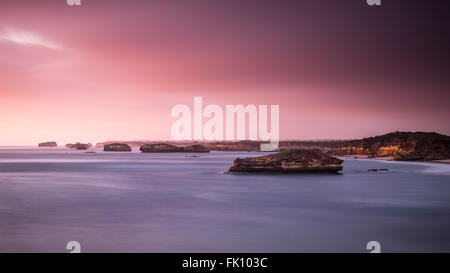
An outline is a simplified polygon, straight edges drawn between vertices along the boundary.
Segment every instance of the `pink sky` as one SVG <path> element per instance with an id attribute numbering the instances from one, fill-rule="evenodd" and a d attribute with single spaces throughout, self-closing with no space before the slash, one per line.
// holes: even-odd
<path id="1" fill-rule="evenodd" d="M 63 0 L 49 1 L 0 1 L 0 145 L 34 145 L 39 142 L 53 140 L 61 144 L 78 141 L 94 143 L 107 140 L 171 139 L 170 128 L 175 119 L 170 117 L 171 108 L 177 104 L 192 105 L 194 96 L 202 96 L 204 104 L 255 104 L 280 105 L 280 139 L 303 139 L 356 138 L 401 130 L 450 132 L 448 63 L 441 54 L 448 40 L 441 41 L 441 31 L 430 24 L 435 36 L 420 37 L 430 34 L 426 26 L 416 26 L 407 20 L 417 20 L 415 10 L 406 10 L 404 17 L 394 17 L 387 6 L 383 14 L 377 14 L 365 7 L 325 6 L 289 3 L 276 5 L 260 1 L 84 1 L 82 7 L 68 7 Z"/>

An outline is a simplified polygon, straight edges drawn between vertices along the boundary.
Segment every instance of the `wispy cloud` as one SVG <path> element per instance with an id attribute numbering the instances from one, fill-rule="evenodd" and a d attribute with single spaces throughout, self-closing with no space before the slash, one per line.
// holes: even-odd
<path id="1" fill-rule="evenodd" d="M 9 29 L 5 29 L 0 32 L 0 41 L 2 40 L 11 42 L 16 43 L 22 45 L 28 45 L 44 47 L 49 49 L 56 50 L 60 50 L 63 48 L 56 43 L 43 38 L 38 35 L 34 33 Z"/>

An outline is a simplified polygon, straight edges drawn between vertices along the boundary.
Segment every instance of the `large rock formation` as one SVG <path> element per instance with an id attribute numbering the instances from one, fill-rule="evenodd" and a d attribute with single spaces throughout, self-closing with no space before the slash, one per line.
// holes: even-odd
<path id="1" fill-rule="evenodd" d="M 43 142 L 38 144 L 38 147 L 57 147 L 57 143 L 53 141 L 49 142 Z"/>
<path id="2" fill-rule="evenodd" d="M 316 149 L 311 150 L 290 150 L 268 155 L 258 157 L 246 158 L 242 159 L 238 158 L 234 161 L 234 165 L 228 170 L 231 172 L 252 172 L 275 173 L 336 173 L 342 170 L 342 160 L 333 157 Z"/>
<path id="3" fill-rule="evenodd" d="M 156 144 L 145 144 L 140 147 L 140 151 L 146 153 L 206 153 L 210 151 L 202 145 L 192 145 L 184 147 L 179 147 L 172 145 L 163 143 L 160 143 Z"/>
<path id="4" fill-rule="evenodd" d="M 80 150 L 85 150 L 93 146 L 89 143 L 87 144 L 82 143 L 78 142 L 74 144 L 72 144 L 70 143 L 65 145 L 66 148 L 68 148 Z"/>
<path id="5" fill-rule="evenodd" d="M 125 152 L 129 152 L 132 150 L 130 146 L 124 143 L 114 143 L 110 144 L 104 145 L 104 151 L 108 151 Z"/>
<path id="6" fill-rule="evenodd" d="M 421 132 L 395 132 L 384 135 L 366 138 L 358 140 L 346 141 L 328 149 L 328 152 L 333 155 L 367 155 L 370 157 L 392 157 L 395 160 L 420 161 L 450 159 L 450 136 L 443 135 L 435 133 Z"/>

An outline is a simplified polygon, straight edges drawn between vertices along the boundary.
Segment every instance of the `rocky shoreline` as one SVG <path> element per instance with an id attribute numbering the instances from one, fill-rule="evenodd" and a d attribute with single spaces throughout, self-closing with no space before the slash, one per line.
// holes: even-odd
<path id="1" fill-rule="evenodd" d="M 278 151 L 313 149 L 318 149 L 333 156 L 366 156 L 372 158 L 390 158 L 397 161 L 423 161 L 432 162 L 437 160 L 444 161 L 450 159 L 450 136 L 440 134 L 433 132 L 397 132 L 399 131 L 382 135 L 360 139 L 350 140 L 326 140 L 314 141 L 288 140 L 280 141 Z M 133 141 L 121 142 L 137 148 L 144 146 L 144 149 L 149 151 L 156 150 L 160 152 L 173 152 L 179 148 L 185 147 L 199 145 L 203 146 L 205 150 L 216 151 L 246 151 L 259 152 L 262 141 L 254 141 L 244 140 L 242 141 L 228 141 L 212 142 L 206 141 L 202 142 L 194 141 L 172 141 L 164 142 L 164 145 L 170 145 L 178 147 L 178 148 L 168 147 L 157 148 L 162 142 L 152 141 Z M 113 142 L 97 143 L 96 147 L 103 147 Z M 158 145 L 153 147 L 150 145 Z"/>
<path id="2" fill-rule="evenodd" d="M 431 132 L 397 132 L 361 139 L 351 140 L 295 141 L 280 141 L 279 144 L 278 152 L 296 150 L 316 150 L 329 155 L 342 157 L 347 156 L 358 158 L 362 157 L 379 160 L 410 161 L 416 161 L 446 163 L 450 163 L 450 136 Z M 118 141 L 97 143 L 95 147 L 108 151 L 131 152 L 133 147 L 138 149 L 144 153 L 207 153 L 211 151 L 236 151 L 259 152 L 262 141 L 253 141 L 245 140 L 243 141 L 228 141 L 212 142 L 206 141 L 202 142 L 196 141 L 170 141 L 166 142 L 148 141 Z M 85 150 L 91 147 L 90 143 L 86 144 L 78 142 L 74 144 L 67 144 L 66 147 L 79 150 Z M 39 143 L 38 147 L 57 147 L 57 143 L 53 141 Z"/>

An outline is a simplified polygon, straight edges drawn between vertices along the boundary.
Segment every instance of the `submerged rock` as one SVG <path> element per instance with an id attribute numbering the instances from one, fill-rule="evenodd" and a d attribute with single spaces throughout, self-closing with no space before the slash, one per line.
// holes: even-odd
<path id="1" fill-rule="evenodd" d="M 40 143 L 39 142 L 38 147 L 57 147 L 57 143 L 53 141 L 49 142 L 46 142 Z"/>
<path id="2" fill-rule="evenodd" d="M 128 144 L 120 143 L 114 143 L 110 144 L 104 145 L 104 151 L 111 151 L 126 152 L 130 152 L 132 150 L 130 146 Z"/>
<path id="3" fill-rule="evenodd" d="M 385 172 L 390 171 L 386 168 L 381 168 L 383 169 L 368 169 L 369 172 Z"/>
<path id="4" fill-rule="evenodd" d="M 160 144 L 145 144 L 140 147 L 140 151 L 146 153 L 206 153 L 210 151 L 204 146 L 202 145 L 193 145 L 184 147 L 180 147 L 168 144 L 162 143 L 158 143 Z"/>
<path id="5" fill-rule="evenodd" d="M 228 170 L 231 172 L 251 172 L 274 173 L 336 173 L 342 170 L 342 165 L 343 160 L 333 157 L 316 149 L 312 150 L 290 150 L 268 155 L 243 159 L 238 158 L 234 161 L 234 165 Z"/>

